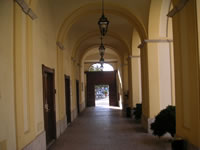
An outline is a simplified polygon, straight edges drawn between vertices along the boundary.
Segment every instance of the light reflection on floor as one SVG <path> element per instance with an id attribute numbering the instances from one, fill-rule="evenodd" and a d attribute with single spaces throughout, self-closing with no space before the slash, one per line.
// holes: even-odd
<path id="1" fill-rule="evenodd" d="M 115 109 L 122 110 L 121 104 L 120 107 L 110 106 L 109 105 L 109 97 L 105 97 L 107 98 L 103 98 L 96 100 L 95 101 L 96 107 L 106 108 Z"/>

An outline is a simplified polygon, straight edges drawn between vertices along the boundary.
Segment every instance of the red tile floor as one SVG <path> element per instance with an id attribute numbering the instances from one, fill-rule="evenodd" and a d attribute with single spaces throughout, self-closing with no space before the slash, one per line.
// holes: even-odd
<path id="1" fill-rule="evenodd" d="M 50 150 L 170 150 L 169 138 L 165 137 L 160 139 L 150 134 L 145 133 L 140 123 L 133 120 L 135 119 L 126 118 L 123 114 L 122 110 L 106 107 L 97 106 L 99 107 L 94 107 L 86 108 L 79 116 L 66 130 L 62 136 L 58 139 L 56 141 L 50 148 Z"/>

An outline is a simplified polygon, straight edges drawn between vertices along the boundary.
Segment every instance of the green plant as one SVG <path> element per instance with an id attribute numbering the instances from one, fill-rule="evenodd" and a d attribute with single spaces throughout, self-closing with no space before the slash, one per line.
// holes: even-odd
<path id="1" fill-rule="evenodd" d="M 142 115 L 142 104 L 136 104 L 136 108 L 134 108 L 134 113 L 133 113 L 135 117 L 136 120 L 140 120 Z"/>
<path id="2" fill-rule="evenodd" d="M 151 124 L 151 130 L 153 130 L 153 135 L 161 137 L 162 136 L 166 133 L 170 133 L 172 137 L 174 137 L 176 130 L 176 119 L 175 114 L 176 114 L 175 110 L 175 106 L 167 106 L 167 108 L 163 110 L 155 117 L 155 121 Z"/>

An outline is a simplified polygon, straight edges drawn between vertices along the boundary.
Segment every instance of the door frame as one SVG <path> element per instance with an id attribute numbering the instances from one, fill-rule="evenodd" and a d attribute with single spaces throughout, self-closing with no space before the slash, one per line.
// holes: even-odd
<path id="1" fill-rule="evenodd" d="M 64 80 L 65 78 L 64 82 L 65 80 L 65 102 L 66 110 L 67 124 L 70 124 L 72 122 L 71 111 L 71 92 L 70 85 L 71 87 L 70 83 L 71 84 L 70 80 L 70 76 L 66 75 L 64 75 Z M 70 102 L 69 110 L 70 108 L 69 112 L 70 114 L 67 113 L 67 99 L 66 95 L 67 97 L 66 92 L 66 80 L 69 80 L 69 104 Z M 69 123 L 68 120 L 68 115 L 70 118 Z"/>
<path id="2" fill-rule="evenodd" d="M 57 138 L 56 133 L 57 133 L 56 128 L 56 109 L 55 96 L 56 92 L 55 87 L 55 69 L 51 68 L 48 67 L 43 64 L 42 65 L 42 74 L 43 90 L 43 107 L 44 123 L 44 127 L 45 127 L 46 118 L 45 109 L 45 96 L 44 92 L 45 94 L 45 90 L 44 81 L 45 83 L 44 78 L 44 74 L 47 73 L 52 74 L 53 76 L 53 88 L 54 92 L 53 97 L 53 102 L 54 112 L 52 118 L 53 116 L 54 122 L 55 127 L 53 131 L 54 139 L 55 139 Z M 45 130 L 46 133 L 46 129 L 44 128 Z"/>

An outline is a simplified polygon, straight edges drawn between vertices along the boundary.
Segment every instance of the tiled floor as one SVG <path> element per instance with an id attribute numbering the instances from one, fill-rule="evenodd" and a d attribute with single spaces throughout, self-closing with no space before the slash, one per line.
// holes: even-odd
<path id="1" fill-rule="evenodd" d="M 66 130 L 64 134 L 53 144 L 50 150 L 170 150 L 170 144 L 167 138 L 162 138 L 160 139 L 149 134 L 145 133 L 141 125 L 132 119 L 129 119 L 124 116 L 121 110 L 114 109 L 103 107 L 92 107 L 86 109 Z"/>

